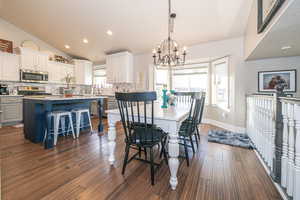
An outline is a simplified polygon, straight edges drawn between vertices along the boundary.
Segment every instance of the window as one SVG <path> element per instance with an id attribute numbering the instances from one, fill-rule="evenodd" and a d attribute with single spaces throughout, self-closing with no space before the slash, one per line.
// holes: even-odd
<path id="1" fill-rule="evenodd" d="M 223 109 L 229 109 L 229 76 L 228 63 L 228 59 L 227 57 L 225 58 L 219 59 L 213 62 L 212 63 L 212 104 L 213 104 Z"/>
<path id="2" fill-rule="evenodd" d="M 207 97 L 207 102 L 205 103 L 215 105 L 227 111 L 230 109 L 229 103 L 229 57 L 225 57 L 223 58 L 197 64 L 188 64 L 184 66 L 172 68 L 171 78 L 170 76 L 170 72 L 168 68 L 163 68 L 159 67 L 155 68 L 154 73 L 154 85 L 155 89 L 159 95 L 162 93 L 161 91 L 164 85 L 175 90 L 175 91 L 188 92 L 198 92 L 206 91 Z"/>
<path id="3" fill-rule="evenodd" d="M 170 88 L 171 86 L 175 91 L 186 92 L 200 92 L 204 91 L 207 92 L 208 90 L 208 73 L 209 63 L 202 63 L 204 64 L 191 65 L 187 65 L 183 67 L 178 67 L 174 69 L 172 69 L 172 76 L 170 80 L 169 76 L 170 78 L 170 72 L 168 68 L 163 68 L 157 67 L 155 70 L 155 92 L 156 90 L 158 95 L 162 94 L 161 90 L 165 87 Z M 172 82 L 172 86 L 171 85 Z"/>
<path id="4" fill-rule="evenodd" d="M 98 65 L 100 66 L 94 66 L 93 75 L 93 84 L 97 86 L 98 87 L 105 88 L 110 87 L 110 84 L 107 84 L 106 81 L 106 68 L 102 65 Z"/>
<path id="5" fill-rule="evenodd" d="M 169 70 L 164 68 L 159 68 L 159 67 L 155 69 L 155 91 L 157 91 L 159 95 L 160 94 L 162 89 L 165 87 L 169 88 Z"/>
<path id="6" fill-rule="evenodd" d="M 173 88 L 175 91 L 186 92 L 198 92 L 207 91 L 208 81 L 208 68 L 209 64 L 208 63 L 201 66 L 197 65 L 193 66 L 189 66 L 182 68 L 174 69 L 172 75 L 173 75 L 172 79 L 173 85 L 172 83 Z"/>

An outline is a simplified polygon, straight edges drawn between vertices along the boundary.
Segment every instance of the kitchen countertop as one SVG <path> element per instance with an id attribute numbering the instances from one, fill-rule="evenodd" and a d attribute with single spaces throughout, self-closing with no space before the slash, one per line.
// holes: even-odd
<path id="1" fill-rule="evenodd" d="M 0 97 L 23 97 L 23 95 L 0 95 Z"/>
<path id="2" fill-rule="evenodd" d="M 79 96 L 67 97 L 51 96 L 37 97 L 33 97 L 27 96 L 29 97 L 24 97 L 23 99 L 33 100 L 46 101 L 51 101 L 68 100 L 85 100 L 94 99 L 107 98 L 107 96 Z"/>

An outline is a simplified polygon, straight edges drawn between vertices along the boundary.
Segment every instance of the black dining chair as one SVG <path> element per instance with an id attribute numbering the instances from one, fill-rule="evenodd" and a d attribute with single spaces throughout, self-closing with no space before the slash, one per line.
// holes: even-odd
<path id="1" fill-rule="evenodd" d="M 189 162 L 188 147 L 191 147 L 193 151 L 194 154 L 195 152 L 195 150 L 193 142 L 192 136 L 195 136 L 196 142 L 198 147 L 198 144 L 197 137 L 195 134 L 197 127 L 198 120 L 201 113 L 202 102 L 202 98 L 193 98 L 192 100 L 190 114 L 189 112 L 189 116 L 181 125 L 179 131 L 179 139 L 183 141 L 183 143 L 180 142 L 179 144 L 184 146 L 185 153 L 185 157 L 187 164 L 187 166 L 189 166 Z M 190 142 L 190 146 L 188 143 L 186 142 Z"/>
<path id="2" fill-rule="evenodd" d="M 204 92 L 202 92 L 201 95 L 201 104 L 200 113 L 199 117 L 197 121 L 198 121 L 196 127 L 196 133 L 195 133 L 199 140 L 200 142 L 200 135 L 199 126 L 202 122 L 203 113 L 205 104 L 206 93 Z"/>
<path id="3" fill-rule="evenodd" d="M 202 92 L 174 92 L 174 96 L 176 97 L 176 103 L 179 104 L 185 104 L 190 106 L 190 110 L 189 115 L 187 119 L 189 119 L 191 117 L 193 105 L 193 101 L 195 98 L 199 98 L 202 97 Z M 200 134 L 198 138 L 198 133 L 200 131 L 195 132 L 196 136 L 195 137 L 195 141 L 198 147 L 198 139 L 200 140 Z M 182 124 L 183 127 L 186 123 L 185 120 Z M 195 152 L 194 146 L 192 145 L 193 152 Z"/>
<path id="4" fill-rule="evenodd" d="M 174 92 L 174 96 L 176 97 L 176 103 L 182 103 L 189 104 L 193 101 L 192 100 L 195 96 L 196 94 L 197 96 L 197 92 Z"/>
<path id="5" fill-rule="evenodd" d="M 136 92 L 134 93 L 116 93 L 115 96 L 119 109 L 121 117 L 121 121 L 123 126 L 126 138 L 125 139 L 126 144 L 124 161 L 122 171 L 124 175 L 127 164 L 134 159 L 142 161 L 150 164 L 151 168 L 151 184 L 154 185 L 154 166 L 160 166 L 162 162 L 158 163 L 154 163 L 154 147 L 161 145 L 161 152 L 164 156 L 165 163 L 168 163 L 166 150 L 165 149 L 165 145 L 167 138 L 167 134 L 161 129 L 154 125 L 154 101 L 157 99 L 156 92 Z M 134 149 L 138 151 L 130 159 L 129 156 L 130 149 Z M 141 149 L 143 149 L 145 153 L 145 159 L 141 159 Z M 150 160 L 147 159 L 147 148 L 150 152 Z M 137 159 L 137 154 L 139 156 Z"/>

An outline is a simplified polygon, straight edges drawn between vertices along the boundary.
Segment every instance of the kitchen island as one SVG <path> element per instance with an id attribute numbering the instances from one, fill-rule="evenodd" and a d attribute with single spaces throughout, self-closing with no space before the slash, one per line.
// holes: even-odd
<path id="1" fill-rule="evenodd" d="M 24 133 L 24 137 L 34 143 L 42 143 L 43 139 L 46 128 L 46 113 L 54 111 L 70 111 L 74 109 L 83 108 L 90 108 L 91 102 L 98 101 L 99 122 L 98 127 L 98 132 L 103 132 L 102 118 L 103 100 L 107 97 L 101 96 L 78 96 L 70 97 L 48 96 L 45 97 L 23 97 L 23 111 Z"/>

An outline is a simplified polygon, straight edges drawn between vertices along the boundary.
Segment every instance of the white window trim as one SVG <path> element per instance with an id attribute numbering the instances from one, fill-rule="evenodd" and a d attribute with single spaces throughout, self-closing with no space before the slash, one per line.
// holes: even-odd
<path id="1" fill-rule="evenodd" d="M 211 62 L 211 91 L 211 104 L 213 107 L 217 107 L 225 111 L 230 112 L 230 68 L 229 56 L 227 56 L 222 58 L 214 60 L 215 61 Z M 215 70 L 215 66 L 223 63 L 227 63 L 227 68 L 226 73 L 228 78 L 227 85 L 228 90 L 227 103 L 227 107 L 225 107 L 221 106 L 216 103 L 216 80 L 215 75 L 216 77 Z"/>

